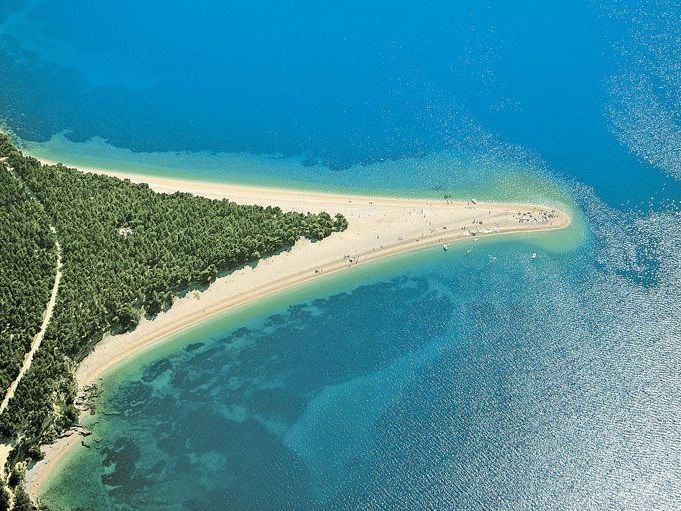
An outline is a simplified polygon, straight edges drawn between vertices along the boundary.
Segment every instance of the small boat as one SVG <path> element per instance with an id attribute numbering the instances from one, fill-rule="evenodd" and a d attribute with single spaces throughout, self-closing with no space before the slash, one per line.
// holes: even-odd
<path id="1" fill-rule="evenodd" d="M 537 258 L 537 254 L 536 253 L 532 253 L 531 257 L 532 259 L 536 259 Z"/>
<path id="2" fill-rule="evenodd" d="M 443 244 L 442 247 L 445 252 L 448 251 L 449 244 Z"/>

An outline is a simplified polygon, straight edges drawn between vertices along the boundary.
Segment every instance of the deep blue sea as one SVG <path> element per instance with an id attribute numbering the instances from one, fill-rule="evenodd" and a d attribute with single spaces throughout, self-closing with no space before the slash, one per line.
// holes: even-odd
<path id="1" fill-rule="evenodd" d="M 677 509 L 681 500 L 681 27 L 680 2 L 609 0 L 542 2 L 298 2 L 7 0 L 0 4 L 0 119 L 30 153 L 68 163 L 198 179 L 410 196 L 457 195 L 554 202 L 572 210 L 578 222 L 568 236 L 536 235 L 462 245 L 446 254 L 434 249 L 368 266 L 206 323 L 112 373 L 104 383 L 89 449 L 75 450 L 42 497 L 56 509 L 406 509 L 597 509 L 628 510 Z"/>

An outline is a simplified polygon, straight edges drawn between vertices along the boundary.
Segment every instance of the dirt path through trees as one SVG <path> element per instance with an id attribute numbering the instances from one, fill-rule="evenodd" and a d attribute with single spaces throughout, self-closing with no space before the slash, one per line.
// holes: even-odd
<path id="1" fill-rule="evenodd" d="M 49 301 L 43 316 L 43 320 L 39 331 L 33 338 L 30 349 L 25 357 L 21 368 L 17 376 L 8 389 L 0 406 L 0 415 L 4 412 L 15 392 L 22 378 L 30 368 L 35 354 L 38 350 L 43 339 L 53 313 L 62 274 L 62 249 L 55 235 L 55 243 L 57 251 L 56 274 Z M 17 180 L 22 181 L 11 168 L 7 167 L 9 171 Z M 31 190 L 26 187 L 29 194 L 34 200 L 38 200 L 33 194 Z M 56 230 L 53 225 L 49 225 L 51 230 L 56 236 Z"/>

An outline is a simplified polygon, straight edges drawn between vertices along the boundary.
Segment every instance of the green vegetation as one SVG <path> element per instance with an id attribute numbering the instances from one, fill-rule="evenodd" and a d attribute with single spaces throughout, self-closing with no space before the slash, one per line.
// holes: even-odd
<path id="1" fill-rule="evenodd" d="M 211 200 L 184 193 L 162 194 L 151 191 L 148 186 L 101 175 L 86 174 L 58 165 L 48 166 L 22 154 L 5 135 L 0 134 L 0 158 L 7 158 L 0 166 L 0 227 L 4 244 L 0 248 L 0 318 L 0 382 L 5 388 L 17 372 L 32 336 L 38 330 L 55 274 L 56 255 L 54 237 L 48 226 L 53 225 L 62 249 L 63 274 L 54 311 L 41 346 L 0 421 L 0 433 L 20 441 L 11 456 L 12 463 L 38 454 L 37 445 L 50 441 L 76 421 L 74 368 L 105 333 L 134 330 L 142 314 L 153 315 L 172 305 L 173 298 L 193 288 L 207 286 L 219 275 L 292 246 L 301 237 L 317 240 L 348 227 L 342 215 L 285 213 L 278 208 L 240 205 L 226 200 Z M 18 179 L 9 174 L 10 167 Z"/>
<path id="2" fill-rule="evenodd" d="M 14 504 L 13 511 L 32 511 L 37 509 L 33 504 L 30 499 L 30 498 L 22 486 L 17 486 L 14 491 Z"/>
<path id="3" fill-rule="evenodd" d="M 0 172 L 0 253 L 0 389 L 5 390 L 16 377 L 34 335 L 38 332 L 54 280 L 56 267 L 56 249 L 53 235 L 49 228 L 49 219 L 42 208 L 7 170 L 2 168 Z"/>
<path id="4" fill-rule="evenodd" d="M 9 490 L 6 488 L 4 482 L 0 479 L 0 510 L 6 510 L 10 509 L 11 499 Z"/>

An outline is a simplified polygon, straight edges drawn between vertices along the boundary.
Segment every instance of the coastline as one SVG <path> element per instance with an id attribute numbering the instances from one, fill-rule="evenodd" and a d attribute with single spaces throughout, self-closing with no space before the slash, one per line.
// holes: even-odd
<path id="1" fill-rule="evenodd" d="M 78 388 L 94 383 L 104 374 L 122 361 L 149 349 L 175 334 L 215 316 L 356 265 L 441 244 L 487 236 L 564 229 L 573 222 L 569 214 L 549 206 L 492 202 L 479 203 L 430 199 L 410 199 L 336 194 L 186 180 L 85 168 L 79 170 L 99 173 L 146 183 L 155 191 L 169 193 L 181 191 L 216 199 L 226 198 L 239 203 L 277 206 L 290 211 L 341 213 L 348 219 L 349 228 L 316 243 L 301 239 L 289 250 L 259 261 L 256 265 L 244 267 L 218 279 L 200 294 L 192 292 L 176 300 L 172 308 L 150 320 L 144 318 L 133 332 L 115 336 L 107 335 L 81 363 L 76 373 Z M 46 456 L 27 472 L 26 487 L 31 497 L 36 499 L 67 453 L 81 441 L 81 436 L 74 433 L 42 448 Z"/>

